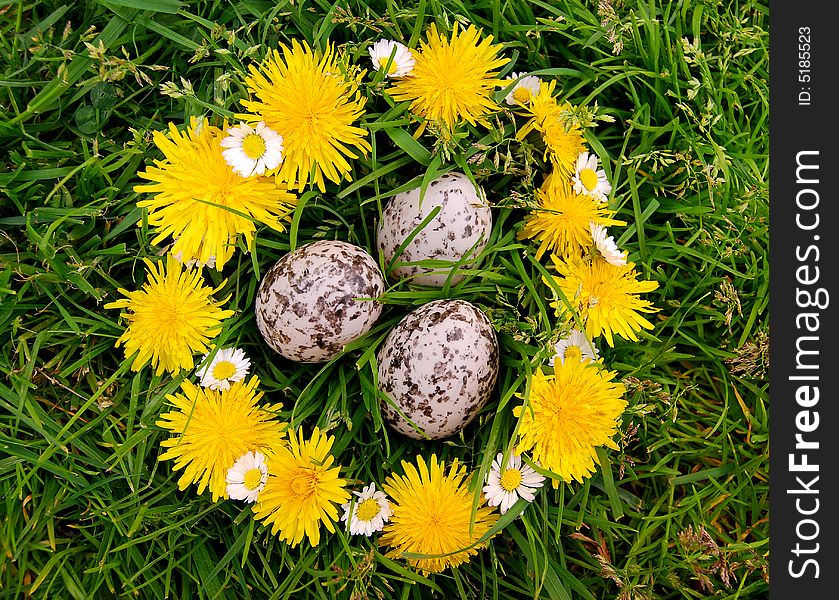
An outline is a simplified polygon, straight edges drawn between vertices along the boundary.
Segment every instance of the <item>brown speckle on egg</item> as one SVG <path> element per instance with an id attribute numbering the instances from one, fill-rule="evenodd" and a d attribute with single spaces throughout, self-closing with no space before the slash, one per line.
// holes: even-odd
<path id="1" fill-rule="evenodd" d="M 267 272 L 259 286 L 255 302 L 256 321 L 259 331 L 269 346 L 286 358 L 300 362 L 325 362 L 339 354 L 347 344 L 367 333 L 381 314 L 382 305 L 374 299 L 383 293 L 385 285 L 380 269 L 372 256 L 360 247 L 341 241 L 318 241 L 301 246 L 283 257 Z"/>
<path id="2" fill-rule="evenodd" d="M 377 352 L 379 386 L 395 405 L 431 439 L 441 439 L 452 435 L 463 429 L 486 403 L 496 383 L 499 361 L 499 350 L 495 331 L 486 315 L 469 302 L 458 300 L 440 300 L 425 304 L 404 317 L 391 331 Z M 388 425 L 407 436 L 419 439 L 425 438 L 389 402 L 381 401 L 382 417 Z"/>

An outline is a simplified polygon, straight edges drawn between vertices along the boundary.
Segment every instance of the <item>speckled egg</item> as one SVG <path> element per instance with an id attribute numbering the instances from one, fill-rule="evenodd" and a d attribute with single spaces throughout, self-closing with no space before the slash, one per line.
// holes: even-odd
<path id="1" fill-rule="evenodd" d="M 381 271 L 372 256 L 360 247 L 341 241 L 319 241 L 303 245 L 280 259 L 266 274 L 260 283 L 255 302 L 255 310 L 258 329 L 269 346 L 286 358 L 301 362 L 325 362 L 341 352 L 344 346 L 368 332 L 381 314 L 382 306 L 379 302 L 362 298 L 377 298 L 383 293 L 385 285 Z"/>
<path id="2" fill-rule="evenodd" d="M 452 172 L 443 175 L 429 184 L 424 196 L 420 202 L 420 187 L 395 195 L 383 210 L 382 218 L 377 229 L 377 246 L 383 257 L 385 265 L 390 264 L 400 246 L 436 207 L 441 207 L 439 212 L 412 240 L 397 259 L 400 264 L 432 259 L 455 263 L 468 254 L 470 258 L 476 257 L 487 245 L 492 227 L 492 213 L 483 191 L 475 187 L 463 173 Z M 454 264 L 433 269 L 426 268 L 416 265 L 402 265 L 391 271 L 395 277 L 400 278 L 416 275 L 410 281 L 431 286 L 443 286 Z M 463 275 L 454 275 L 451 283 L 456 283 L 463 279 Z"/>
<path id="3" fill-rule="evenodd" d="M 404 317 L 391 331 L 377 352 L 379 387 L 403 413 L 432 439 L 441 439 L 457 433 L 469 423 L 486 403 L 495 385 L 499 366 L 499 350 L 495 331 L 486 315 L 469 302 L 458 300 L 439 300 L 425 304 Z M 384 421 L 397 431 L 415 439 L 424 438 L 391 404 L 382 399 L 380 403 Z"/>

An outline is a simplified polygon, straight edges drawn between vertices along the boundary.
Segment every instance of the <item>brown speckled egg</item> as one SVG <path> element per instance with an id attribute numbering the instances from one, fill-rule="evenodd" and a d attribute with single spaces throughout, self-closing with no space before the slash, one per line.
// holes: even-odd
<path id="1" fill-rule="evenodd" d="M 381 271 L 372 256 L 360 247 L 341 241 L 318 241 L 298 247 L 295 251 L 282 257 L 266 274 L 260 284 L 255 301 L 255 310 L 258 329 L 269 346 L 286 358 L 301 362 L 325 362 L 341 352 L 344 346 L 368 332 L 381 314 L 382 306 L 379 302 L 361 298 L 377 298 L 383 293 L 385 285 Z"/>
<path id="2" fill-rule="evenodd" d="M 432 439 L 441 439 L 457 433 L 469 423 L 486 403 L 495 385 L 499 366 L 499 350 L 495 331 L 486 315 L 469 302 L 458 300 L 439 300 L 425 304 L 404 317 L 391 331 L 377 352 L 379 386 L 401 411 Z M 383 421 L 399 432 L 416 439 L 424 439 L 388 401 L 380 400 Z"/>
<path id="3" fill-rule="evenodd" d="M 483 191 L 475 187 L 463 173 L 452 172 L 443 175 L 429 184 L 424 196 L 420 202 L 420 187 L 395 195 L 385 207 L 377 231 L 377 246 L 383 257 L 385 266 L 391 263 L 399 247 L 436 207 L 441 207 L 440 211 L 411 241 L 397 259 L 397 263 L 409 263 L 429 259 L 446 261 L 452 264 L 431 269 L 415 265 L 402 265 L 391 271 L 396 278 L 412 276 L 410 282 L 439 287 L 444 284 L 454 264 L 468 254 L 470 258 L 476 257 L 487 245 L 492 227 L 492 213 Z M 463 275 L 453 275 L 452 284 L 463 280 Z M 473 265 L 464 265 L 467 269 Z"/>

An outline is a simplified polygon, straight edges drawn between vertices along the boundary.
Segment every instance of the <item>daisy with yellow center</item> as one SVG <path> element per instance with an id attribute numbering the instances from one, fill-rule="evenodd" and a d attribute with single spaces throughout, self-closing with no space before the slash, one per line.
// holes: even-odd
<path id="1" fill-rule="evenodd" d="M 432 455 L 428 465 L 421 455 L 417 457 L 417 466 L 401 461 L 405 475 L 391 474 L 382 486 L 392 500 L 393 515 L 384 529 L 380 544 L 391 548 L 387 557 L 399 557 L 406 553 L 429 555 L 423 558 L 406 557 L 409 563 L 426 575 L 461 565 L 477 553 L 476 543 L 496 522 L 498 515 L 485 506 L 482 498 L 472 523 L 473 495 L 466 480 L 466 469 L 455 459 L 447 473 L 443 462 L 438 462 L 436 455 Z"/>
<path id="2" fill-rule="evenodd" d="M 225 148 L 223 152 L 224 159 L 233 171 L 246 178 L 255 175 L 262 175 L 277 168 L 282 161 L 283 139 L 279 134 L 272 130 L 263 122 L 259 122 L 254 129 L 247 124 L 242 122 L 238 127 L 229 128 L 225 133 L 229 134 L 221 141 L 221 146 Z"/>
<path id="3" fill-rule="evenodd" d="M 557 357 L 562 364 L 567 360 L 576 361 L 597 361 L 599 354 L 598 349 L 586 337 L 584 333 L 574 328 L 569 334 L 558 341 L 555 346 L 555 355 L 549 360 L 549 364 L 553 367 Z"/>
<path id="4" fill-rule="evenodd" d="M 236 348 L 220 349 L 211 361 L 207 362 L 209 354 L 205 355 L 202 361 L 206 365 L 196 370 L 196 374 L 199 378 L 201 386 L 217 390 L 224 390 L 229 388 L 231 384 L 243 379 L 247 376 L 250 366 L 250 362 L 243 350 Z"/>
<path id="5" fill-rule="evenodd" d="M 347 529 L 352 535 L 362 534 L 368 537 L 373 533 L 381 530 L 392 514 L 392 510 L 384 492 L 376 490 L 375 483 L 363 488 L 361 492 L 352 492 L 358 497 L 352 502 L 348 502 L 342 505 L 344 513 L 340 519 L 347 524 Z"/>
<path id="6" fill-rule="evenodd" d="M 251 65 L 245 83 L 253 99 L 241 101 L 244 108 L 254 114 L 282 136 L 284 144 L 284 157 L 277 178 L 293 189 L 303 190 L 312 176 L 312 183 L 325 192 L 325 178 L 335 183 L 351 179 L 351 168 L 347 159 L 353 159 L 372 150 L 365 130 L 353 125 L 363 114 L 365 100 L 360 93 L 356 80 L 343 76 L 331 46 L 322 54 L 311 49 L 307 44 L 293 40 L 291 47 L 281 45 L 282 54 L 274 49 L 259 66 Z M 239 115 L 246 120 L 250 115 Z"/>
<path id="7" fill-rule="evenodd" d="M 243 236 L 246 246 L 251 246 L 258 222 L 278 231 L 283 231 L 282 221 L 293 209 L 297 198 L 271 179 L 244 177 L 232 170 L 225 160 L 221 143 L 228 135 L 222 129 L 193 119 L 187 132 L 182 134 L 173 124 L 169 123 L 169 137 L 157 130 L 153 135 L 155 145 L 163 152 L 165 159 L 137 174 L 152 183 L 134 186 L 134 192 L 154 194 L 150 199 L 138 201 L 137 206 L 149 209 L 148 221 L 158 232 L 152 243 L 158 244 L 168 236 L 175 240 L 171 252 L 183 261 L 197 260 L 201 264 L 206 264 L 214 257 L 218 271 L 231 258 L 239 235 Z"/>
<path id="8" fill-rule="evenodd" d="M 138 371 L 150 362 L 157 375 L 167 372 L 175 374 L 182 369 L 191 369 L 194 365 L 193 354 L 208 351 L 208 342 L 221 332 L 223 320 L 234 315 L 234 311 L 219 308 L 226 300 L 217 303 L 212 297 L 223 285 L 216 289 L 205 286 L 199 270 L 185 270 L 173 257 L 169 256 L 156 264 L 144 258 L 148 271 L 148 279 L 143 285 L 141 290 L 130 292 L 121 288 L 117 291 L 127 297 L 104 305 L 106 309 L 117 308 L 128 310 L 120 315 L 128 321 L 128 327 L 115 344 L 124 346 L 126 359 L 133 357 L 131 370 Z"/>
<path id="9" fill-rule="evenodd" d="M 226 491 L 230 499 L 243 501 L 247 503 L 252 503 L 256 501 L 260 492 L 265 486 L 268 476 L 268 469 L 264 454 L 250 451 L 239 458 L 227 472 L 226 479 L 227 486 Z"/>
<path id="10" fill-rule="evenodd" d="M 592 474 L 599 461 L 595 450 L 601 446 L 617 448 L 613 438 L 617 430 L 617 421 L 626 406 L 626 401 L 622 399 L 624 389 L 622 384 L 612 382 L 617 373 L 601 369 L 592 363 L 567 360 L 555 366 L 555 375 L 545 375 L 540 369 L 533 375 L 528 402 L 513 409 L 514 415 L 520 419 L 517 452 L 529 451 L 534 460 L 567 483 L 573 479 L 581 482 Z M 553 488 L 558 487 L 559 480 L 552 479 Z"/>
<path id="11" fill-rule="evenodd" d="M 374 69 L 378 71 L 387 68 L 386 77 L 402 77 L 410 74 L 414 68 L 415 62 L 414 58 L 410 50 L 403 44 L 399 42 L 391 40 L 379 40 L 368 49 Z"/>
<path id="12" fill-rule="evenodd" d="M 535 498 L 536 491 L 542 487 L 545 477 L 536 472 L 533 468 L 523 462 L 521 456 L 515 454 L 511 455 L 507 461 L 503 461 L 503 452 L 498 454 L 487 477 L 487 484 L 483 489 L 489 506 L 498 506 L 501 514 L 505 514 L 520 497 L 528 502 L 532 502 Z"/>
<path id="13" fill-rule="evenodd" d="M 262 408 L 258 404 L 263 392 L 256 392 L 260 380 L 255 376 L 249 380 L 236 382 L 226 391 L 217 391 L 199 387 L 188 381 L 181 383 L 181 393 L 166 396 L 174 410 L 161 415 L 156 424 L 174 434 L 172 438 L 162 441 L 161 446 L 167 449 L 158 460 L 174 460 L 173 471 L 184 470 L 177 483 L 181 490 L 196 482 L 199 495 L 209 488 L 213 501 L 227 496 L 227 472 L 237 460 L 248 452 L 266 452 L 283 434 L 287 424 L 276 419 L 275 414 L 282 406 L 278 405 Z"/>
<path id="14" fill-rule="evenodd" d="M 492 97 L 493 91 L 503 83 L 497 78 L 498 70 L 510 60 L 498 56 L 502 46 L 492 43 L 492 35 L 480 40 L 481 31 L 471 25 L 465 30 L 460 30 L 456 22 L 450 41 L 441 37 L 433 23 L 430 27 L 426 42 L 422 42 L 420 50 L 415 55 L 414 69 L 409 75 L 395 82 L 388 91 L 396 101 L 410 101 L 411 112 L 430 121 L 442 122 L 451 132 L 462 120 L 471 124 L 484 123 L 487 115 L 500 109 Z"/>
<path id="15" fill-rule="evenodd" d="M 607 230 L 603 225 L 592 222 L 590 225 L 590 230 L 595 248 L 605 261 L 615 266 L 625 266 L 627 254 L 625 251 L 620 251 L 613 237 L 607 235 Z"/>
<path id="16" fill-rule="evenodd" d="M 340 466 L 333 466 L 334 459 L 330 452 L 334 440 L 316 427 L 310 439 L 305 441 L 302 430 L 289 433 L 288 446 L 277 446 L 269 456 L 270 472 L 265 488 L 260 492 L 259 500 L 254 509 L 254 517 L 272 526 L 272 532 L 294 547 L 306 536 L 313 547 L 320 542 L 320 528 L 321 522 L 331 534 L 335 531 L 334 523 L 339 517 L 336 506 L 348 501 L 351 495 L 345 490 L 346 481 L 339 477 Z"/>
<path id="17" fill-rule="evenodd" d="M 561 277 L 552 277 L 567 298 L 578 311 L 585 324 L 585 332 L 590 339 L 603 335 L 610 346 L 614 346 L 613 335 L 618 335 L 629 340 L 638 341 L 637 333 L 643 329 L 653 329 L 653 325 L 640 313 L 652 313 L 657 311 L 649 301 L 640 299 L 639 294 L 652 291 L 658 288 L 658 281 L 639 281 L 634 262 L 621 266 L 615 266 L 600 258 L 588 261 L 578 259 L 566 262 L 554 257 L 554 264 Z M 572 318 L 564 303 L 559 299 L 551 304 L 556 310 L 558 315 L 564 313 L 568 321 Z"/>
<path id="18" fill-rule="evenodd" d="M 531 118 L 516 134 L 517 139 L 522 140 L 530 131 L 535 130 L 539 132 L 545 145 L 545 160 L 550 159 L 553 165 L 564 173 L 571 174 L 578 156 L 586 150 L 583 136 L 579 126 L 569 121 L 565 115 L 571 110 L 571 105 L 567 102 L 559 104 L 553 94 L 555 87 L 556 81 L 551 81 L 546 84 L 541 85 L 537 94 L 531 98 L 527 111 Z"/>
<path id="19" fill-rule="evenodd" d="M 603 169 L 598 169 L 598 158 L 594 153 L 582 152 L 578 157 L 576 162 L 574 175 L 572 179 L 574 189 L 577 193 L 587 195 L 599 201 L 605 201 L 612 189 L 610 184 Z"/>
<path id="20" fill-rule="evenodd" d="M 589 197 L 575 193 L 569 184 L 564 181 L 557 173 L 552 173 L 535 195 L 539 205 L 525 217 L 524 225 L 517 235 L 518 239 L 533 239 L 540 243 L 535 257 L 539 259 L 548 250 L 563 257 L 579 256 L 592 245 L 590 226 L 592 222 L 603 225 L 622 225 L 626 223 L 611 218 L 615 213 L 604 206 L 595 202 Z"/>
<path id="21" fill-rule="evenodd" d="M 535 76 L 526 76 L 522 77 L 525 73 L 513 73 L 509 79 L 504 81 L 507 84 L 518 80 L 505 98 L 506 104 L 514 106 L 527 106 L 533 97 L 537 96 L 541 88 L 541 80 Z"/>

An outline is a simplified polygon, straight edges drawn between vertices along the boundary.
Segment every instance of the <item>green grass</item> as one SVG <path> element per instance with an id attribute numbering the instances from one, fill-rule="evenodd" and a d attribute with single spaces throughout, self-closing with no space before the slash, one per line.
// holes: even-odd
<path id="1" fill-rule="evenodd" d="M 768 11 L 766 3 L 583 2 L 568 0 L 434 0 L 181 2 L 174 0 L 109 0 L 67 3 L 32 0 L 0 3 L 0 336 L 0 545 L 1 598 L 345 598 L 764 598 L 768 592 L 767 234 L 768 204 Z M 659 309 L 651 336 L 600 350 L 629 388 L 618 451 L 602 452 L 603 470 L 585 482 L 548 490 L 463 567 L 427 579 L 383 556 L 373 542 L 337 533 L 316 547 L 287 548 L 237 505 L 178 491 L 169 463 L 156 461 L 163 432 L 153 423 L 178 380 L 128 371 L 113 344 L 124 326 L 102 305 L 142 282 L 141 257 L 159 254 L 135 201 L 136 172 L 157 154 L 149 132 L 198 114 L 218 119 L 237 111 L 245 66 L 279 41 L 297 37 L 342 45 L 357 63 L 366 64 L 366 43 L 383 35 L 415 43 L 433 20 L 446 30 L 455 19 L 475 22 L 505 44 L 511 70 L 555 76 L 571 101 L 604 115 L 588 140 L 608 165 L 618 217 L 629 223 L 615 237 L 659 289 L 647 295 Z M 415 141 L 404 111 L 375 96 L 364 119 L 374 141 L 371 155 L 355 162 L 354 183 L 307 196 L 292 236 L 261 230 L 251 255 L 239 251 L 224 272 L 236 317 L 227 322 L 220 340 L 246 348 L 268 399 L 283 402 L 292 422 L 327 427 L 336 438 L 335 453 L 350 479 L 380 482 L 402 459 L 433 452 L 483 469 L 506 446 L 516 423 L 511 410 L 545 352 L 552 321 L 539 265 L 514 237 L 525 211 L 515 207 L 539 168 L 526 146 L 508 142 L 511 129 L 471 130 L 458 149 L 472 157 L 471 169 L 497 203 L 494 231 L 480 270 L 459 285 L 435 291 L 414 291 L 401 283 L 387 292 L 385 313 L 371 334 L 329 365 L 300 366 L 280 359 L 262 344 L 251 313 L 258 277 L 292 246 L 316 238 L 345 239 L 373 249 L 372 232 L 383 201 L 391 192 L 434 169 L 462 168 L 443 159 L 428 136 Z M 383 427 L 376 404 L 372 348 L 409 308 L 440 297 L 465 298 L 487 309 L 500 331 L 502 370 L 493 400 L 464 435 L 436 443 L 410 441 Z"/>

